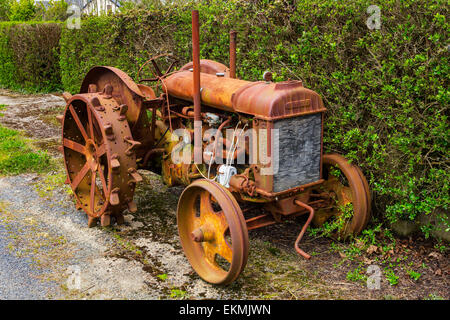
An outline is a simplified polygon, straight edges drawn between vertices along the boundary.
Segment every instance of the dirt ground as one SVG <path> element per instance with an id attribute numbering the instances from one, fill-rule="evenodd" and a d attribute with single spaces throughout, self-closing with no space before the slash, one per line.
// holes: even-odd
<path id="1" fill-rule="evenodd" d="M 21 272 L 21 277 L 30 277 L 32 281 L 11 284 L 11 288 L 0 288 L 0 299 L 16 298 L 18 290 L 29 292 L 26 298 L 43 299 L 304 299 L 450 299 L 450 266 L 448 253 L 440 252 L 429 239 L 396 239 L 397 244 L 391 255 L 392 264 L 378 263 L 376 252 L 368 253 L 351 262 L 338 248 L 345 248 L 348 244 L 334 242 L 330 239 L 314 237 L 307 233 L 301 244 L 302 249 L 313 256 L 307 261 L 295 252 L 293 245 L 304 221 L 302 217 L 290 222 L 250 232 L 250 254 L 247 267 L 236 282 L 226 287 L 210 285 L 199 278 L 190 266 L 180 246 L 176 224 L 176 206 L 182 187 L 166 188 L 158 175 L 141 170 L 144 180 L 135 192 L 138 211 L 134 214 L 126 214 L 126 225 L 107 228 L 88 228 L 86 214 L 75 209 L 74 201 L 67 186 L 63 183 L 65 179 L 61 156 L 57 150 L 60 139 L 60 129 L 54 116 L 62 113 L 65 103 L 59 95 L 22 95 L 3 90 L 0 94 L 0 104 L 7 105 L 0 118 L 0 124 L 15 129 L 21 130 L 34 141 L 36 148 L 47 150 L 53 156 L 55 165 L 49 174 L 25 174 L 0 178 L 0 250 L 5 250 L 0 255 L 0 279 L 5 272 L 2 268 L 16 268 L 17 259 L 26 262 L 26 272 Z M 365 279 L 351 281 L 347 275 L 359 267 L 364 272 L 371 264 L 380 267 L 380 289 L 368 290 Z M 399 282 L 392 286 L 384 272 L 387 268 L 393 269 Z M 408 274 L 409 270 L 421 271 L 418 280 L 413 280 Z"/>

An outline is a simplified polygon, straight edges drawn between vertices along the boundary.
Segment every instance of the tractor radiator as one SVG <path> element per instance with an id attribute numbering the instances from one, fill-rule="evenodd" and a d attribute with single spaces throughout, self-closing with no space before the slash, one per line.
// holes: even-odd
<path id="1" fill-rule="evenodd" d="M 278 129 L 278 139 L 274 139 L 274 151 L 278 149 L 274 154 L 275 158 L 278 152 L 278 170 L 273 177 L 273 192 L 279 192 L 316 181 L 320 179 L 321 142 L 322 136 L 322 113 L 317 113 L 309 115 L 278 120 L 274 122 L 274 129 Z"/>

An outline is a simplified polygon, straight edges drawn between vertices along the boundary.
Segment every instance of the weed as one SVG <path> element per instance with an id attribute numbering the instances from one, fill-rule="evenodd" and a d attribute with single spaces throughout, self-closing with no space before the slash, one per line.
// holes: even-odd
<path id="1" fill-rule="evenodd" d="M 180 289 L 172 288 L 171 291 L 170 297 L 173 298 L 179 299 L 183 299 L 185 298 L 187 294 L 186 291 Z"/>
<path id="2" fill-rule="evenodd" d="M 385 271 L 385 275 L 390 285 L 393 286 L 398 284 L 398 281 L 399 277 L 395 275 L 394 271 L 390 268 L 386 268 Z"/>
<path id="3" fill-rule="evenodd" d="M 160 280 L 165 281 L 168 277 L 168 275 L 164 273 L 164 274 L 157 275 L 157 276 Z"/>
<path id="4" fill-rule="evenodd" d="M 444 298 L 440 296 L 433 293 L 432 293 L 430 294 L 429 295 L 429 296 L 424 299 L 426 300 L 444 300 Z"/>
<path id="5" fill-rule="evenodd" d="M 421 276 L 421 273 L 417 272 L 413 270 L 408 270 L 407 272 L 411 279 L 415 280 L 413 281 L 418 281 Z"/>
<path id="6" fill-rule="evenodd" d="M 367 277 L 363 268 L 362 265 L 359 265 L 358 267 L 353 270 L 348 272 L 346 277 L 347 279 L 347 280 L 355 282 L 365 282 L 367 281 Z"/>

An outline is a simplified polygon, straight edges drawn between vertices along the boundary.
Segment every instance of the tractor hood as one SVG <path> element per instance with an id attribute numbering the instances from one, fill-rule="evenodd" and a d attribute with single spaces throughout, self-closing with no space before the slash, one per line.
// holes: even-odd
<path id="1" fill-rule="evenodd" d="M 269 82 L 262 81 L 256 82 L 252 82 L 210 74 L 200 73 L 201 95 L 202 104 L 227 111 L 244 113 L 261 119 L 270 120 L 326 111 L 321 98 L 317 93 L 311 90 L 304 88 L 301 81 Z M 168 94 L 177 98 L 189 101 L 193 101 L 193 73 L 190 71 L 180 71 L 170 76 L 163 81 L 164 87 Z"/>

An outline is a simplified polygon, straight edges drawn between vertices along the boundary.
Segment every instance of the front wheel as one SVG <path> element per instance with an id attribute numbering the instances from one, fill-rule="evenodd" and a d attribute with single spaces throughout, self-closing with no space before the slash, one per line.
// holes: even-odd
<path id="1" fill-rule="evenodd" d="M 237 202 L 231 193 L 218 183 L 202 179 L 194 182 L 183 191 L 178 204 L 177 213 L 177 222 L 181 243 L 187 258 L 193 268 L 201 278 L 210 283 L 224 285 L 233 282 L 245 268 L 247 261 L 249 244 L 247 226 L 241 210 Z"/>
<path id="2" fill-rule="evenodd" d="M 327 194 L 330 200 L 330 205 L 317 211 L 313 223 L 316 226 L 326 226 L 326 232 L 341 239 L 347 238 L 353 235 L 357 235 L 365 228 L 369 221 L 371 214 L 371 201 L 370 190 L 367 182 L 359 167 L 350 163 L 342 156 L 338 154 L 327 154 L 323 156 L 323 177 L 325 181 L 319 188 L 318 192 Z"/>

